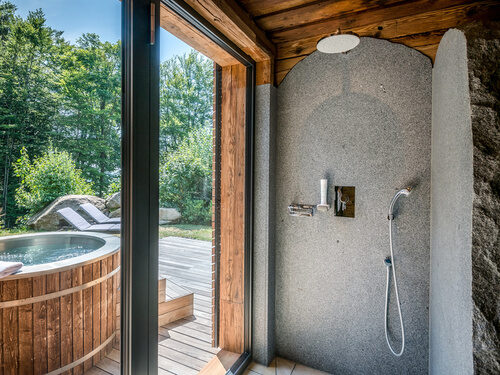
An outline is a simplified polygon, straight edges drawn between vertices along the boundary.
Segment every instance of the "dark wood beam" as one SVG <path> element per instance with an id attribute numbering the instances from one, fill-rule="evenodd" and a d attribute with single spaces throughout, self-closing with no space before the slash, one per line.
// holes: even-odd
<path id="1" fill-rule="evenodd" d="M 275 45 L 269 40 L 264 32 L 255 23 L 248 14 L 239 5 L 235 0 L 186 0 L 186 3 L 190 6 L 235 44 L 256 62 L 272 59 L 275 55 Z"/>

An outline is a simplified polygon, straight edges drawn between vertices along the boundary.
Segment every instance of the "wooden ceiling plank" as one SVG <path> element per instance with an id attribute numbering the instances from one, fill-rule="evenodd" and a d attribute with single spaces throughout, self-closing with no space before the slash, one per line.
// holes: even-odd
<path id="1" fill-rule="evenodd" d="M 302 25 L 314 23 L 328 19 L 343 17 L 355 13 L 381 7 L 380 0 L 330 0 L 311 4 L 298 8 L 292 9 L 262 17 L 257 19 L 256 22 L 266 32 L 298 27 Z M 388 0 L 384 2 L 383 7 L 386 7 L 392 4 L 401 3 L 405 0 Z"/>
<path id="2" fill-rule="evenodd" d="M 390 40 L 412 35 L 425 33 L 435 29 L 445 30 L 471 21 L 478 13 L 476 11 L 487 12 L 495 7 L 500 7 L 500 3 L 495 1 L 483 1 L 473 4 L 469 4 L 438 10 L 427 12 L 395 19 L 372 23 L 363 26 L 343 29 L 344 31 L 353 32 L 360 36 L 381 38 Z M 298 55 L 307 55 L 313 52 L 316 48 L 317 41 L 328 34 L 321 34 L 299 40 L 288 41 L 283 43 L 278 43 L 277 54 L 277 59 L 281 59 L 295 57 Z M 378 30 L 381 26 L 382 30 Z"/>
<path id="3" fill-rule="evenodd" d="M 417 17 L 423 13 L 446 11 L 452 9 L 455 11 L 460 10 L 464 13 L 471 12 L 480 7 L 491 6 L 499 3 L 494 0 L 473 2 L 461 0 L 420 0 L 414 2 L 406 3 L 395 6 L 370 10 L 352 14 L 349 16 L 338 17 L 317 23 L 311 24 L 296 28 L 277 31 L 271 34 L 271 38 L 275 43 L 286 42 L 320 35 L 322 36 L 331 35 L 339 28 L 343 31 L 351 31 L 376 24 L 383 27 L 382 23 L 410 17 Z M 435 25 L 433 29 L 444 27 Z"/>
<path id="4" fill-rule="evenodd" d="M 299 56 L 292 58 L 287 59 L 279 60 L 276 61 L 276 73 L 287 71 L 291 70 L 294 66 L 308 56 L 306 55 L 302 55 L 304 56 Z"/>
<path id="5" fill-rule="evenodd" d="M 223 49 L 193 27 L 163 4 L 161 4 L 160 13 L 160 26 L 193 48 L 221 66 L 225 66 L 234 65 L 240 63 L 236 59 Z"/>
<path id="6" fill-rule="evenodd" d="M 216 28 L 237 45 L 247 54 L 256 61 L 262 61 L 274 58 L 275 52 L 275 46 L 267 37 L 265 33 L 261 30 L 244 10 L 237 4 L 235 0 L 186 0 L 186 3 L 189 5 Z"/>
<path id="7" fill-rule="evenodd" d="M 311 3 L 319 1 L 317 0 L 239 0 L 239 2 L 245 9 L 248 12 L 254 17 L 258 17 L 264 15 L 275 13 L 289 9 L 299 7 Z"/>
<path id="8" fill-rule="evenodd" d="M 432 62 L 434 63 L 437 51 L 439 44 L 429 44 L 431 45 L 418 46 L 414 47 L 414 48 L 430 58 L 431 58 Z"/>
<path id="9" fill-rule="evenodd" d="M 447 28 L 445 29 L 433 30 L 433 31 L 410 35 L 394 38 L 388 40 L 395 43 L 400 43 L 412 48 L 424 46 L 433 45 L 439 44 L 440 41 L 445 32 L 449 29 Z"/>

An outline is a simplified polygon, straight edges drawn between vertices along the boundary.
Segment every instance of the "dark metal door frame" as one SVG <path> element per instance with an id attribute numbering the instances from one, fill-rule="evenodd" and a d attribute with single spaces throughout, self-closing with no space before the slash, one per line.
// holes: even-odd
<path id="1" fill-rule="evenodd" d="M 251 358 L 251 305 L 253 182 L 253 135 L 255 83 L 255 62 L 235 45 L 181 0 L 122 0 L 122 178 L 121 293 L 121 375 L 156 375 L 158 370 L 158 231 L 158 227 L 159 111 L 159 32 L 160 1 L 166 5 L 234 57 L 246 67 L 247 75 L 246 101 L 245 233 L 245 351 L 227 374 L 241 374 Z"/>
<path id="2" fill-rule="evenodd" d="M 159 109 L 159 0 L 122 0 L 122 213 L 121 248 L 121 375 L 155 375 L 158 370 L 158 231 L 158 163 Z"/>

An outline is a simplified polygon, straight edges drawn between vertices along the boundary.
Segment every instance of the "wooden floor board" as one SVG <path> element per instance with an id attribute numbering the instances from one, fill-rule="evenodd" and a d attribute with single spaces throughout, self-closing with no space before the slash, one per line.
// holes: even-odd
<path id="1" fill-rule="evenodd" d="M 194 315 L 166 325 L 159 327 L 158 370 L 158 375 L 195 375 L 212 360 L 219 350 L 211 346 L 212 318 L 211 311 L 212 285 L 211 242 L 172 237 L 160 239 L 159 274 L 171 280 L 176 284 L 193 292 L 194 296 Z M 111 353 L 94 367 L 85 373 L 85 375 L 120 375 L 120 357 L 119 346 L 115 345 Z"/>

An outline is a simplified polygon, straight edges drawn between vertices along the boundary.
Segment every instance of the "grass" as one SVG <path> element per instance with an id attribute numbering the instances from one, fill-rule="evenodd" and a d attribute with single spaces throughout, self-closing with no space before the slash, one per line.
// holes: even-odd
<path id="1" fill-rule="evenodd" d="M 159 226 L 159 238 L 174 237 L 178 237 L 208 241 L 212 241 L 212 230 L 211 226 L 202 225 L 186 224 L 175 224 L 173 225 Z M 0 237 L 14 235 L 32 233 L 37 232 L 28 228 L 16 228 L 14 229 L 0 229 Z"/>
<path id="2" fill-rule="evenodd" d="M 0 237 L 7 236 L 22 234 L 33 233 L 35 233 L 35 231 L 28 228 L 16 228 L 14 229 L 0 229 Z"/>
<path id="3" fill-rule="evenodd" d="M 159 238 L 172 237 L 180 237 L 201 240 L 208 241 L 212 241 L 212 227 L 204 225 L 184 224 L 175 224 L 173 225 L 159 226 Z"/>

